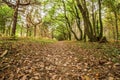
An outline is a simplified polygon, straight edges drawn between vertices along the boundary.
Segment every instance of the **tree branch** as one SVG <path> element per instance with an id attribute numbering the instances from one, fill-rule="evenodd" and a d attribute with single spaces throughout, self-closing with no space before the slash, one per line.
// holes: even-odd
<path id="1" fill-rule="evenodd" d="M 23 3 L 25 4 L 21 3 L 18 5 L 22 6 L 26 6 L 30 4 L 30 0 L 28 3 Z"/>
<path id="2" fill-rule="evenodd" d="M 5 0 L 2 0 L 3 2 L 9 6 L 9 7 L 14 8 L 17 6 Z"/>

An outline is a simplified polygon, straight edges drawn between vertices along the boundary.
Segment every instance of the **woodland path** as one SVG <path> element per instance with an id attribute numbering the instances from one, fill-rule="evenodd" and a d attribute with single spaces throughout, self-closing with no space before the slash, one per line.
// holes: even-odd
<path id="1" fill-rule="evenodd" d="M 58 42 L 46 44 L 32 43 L 28 43 L 12 44 L 12 54 L 8 57 L 4 57 L 0 62 L 0 80 L 114 80 L 114 78 L 117 80 L 120 76 L 119 74 L 115 73 L 117 69 L 113 69 L 112 65 L 113 64 L 105 60 L 101 60 L 99 56 L 99 58 L 94 57 L 96 56 L 84 49 L 81 49 L 80 46 L 76 45 L 75 43 L 62 41 L 60 42 Z M 95 52 L 94 50 L 93 52 Z M 116 74 L 116 78 L 115 76 Z"/>

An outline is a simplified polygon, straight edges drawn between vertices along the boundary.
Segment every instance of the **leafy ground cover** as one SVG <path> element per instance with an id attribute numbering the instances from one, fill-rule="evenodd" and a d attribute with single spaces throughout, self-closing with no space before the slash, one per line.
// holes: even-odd
<path id="1" fill-rule="evenodd" d="M 42 40 L 28 39 L 19 39 L 15 41 L 13 40 L 1 40 L 0 45 L 0 56 L 6 50 L 7 50 L 7 54 L 3 57 L 0 57 L 0 80 L 120 80 L 120 46 L 119 44 L 107 43 L 106 44 L 92 43 L 86 42 L 88 43 L 79 42 L 65 41 L 61 41 L 59 42 L 46 39 Z"/>

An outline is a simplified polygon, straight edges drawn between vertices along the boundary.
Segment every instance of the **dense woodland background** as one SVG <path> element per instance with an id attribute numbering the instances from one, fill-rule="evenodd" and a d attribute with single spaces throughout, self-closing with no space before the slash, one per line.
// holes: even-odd
<path id="1" fill-rule="evenodd" d="M 118 0 L 41 0 L 0 0 L 0 36 L 26 37 L 49 38 L 60 40 L 75 40 L 79 41 L 81 40 L 94 42 L 99 41 L 115 40 L 116 41 L 120 39 L 119 30 L 120 32 L 119 24 L 120 26 L 120 1 Z"/>

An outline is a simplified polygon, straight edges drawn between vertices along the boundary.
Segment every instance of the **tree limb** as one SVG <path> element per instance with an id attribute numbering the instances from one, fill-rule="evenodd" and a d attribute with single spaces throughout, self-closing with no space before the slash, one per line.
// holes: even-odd
<path id="1" fill-rule="evenodd" d="M 19 3 L 20 6 L 26 6 L 30 4 L 30 0 L 28 3 L 24 3 L 23 5 L 23 3 Z"/>
<path id="2" fill-rule="evenodd" d="M 0 54 L 0 57 L 3 57 L 7 54 L 8 50 L 5 50 L 1 56 Z"/>
<path id="3" fill-rule="evenodd" d="M 17 6 L 5 0 L 1 0 L 10 7 L 14 9 L 14 8 Z"/>

